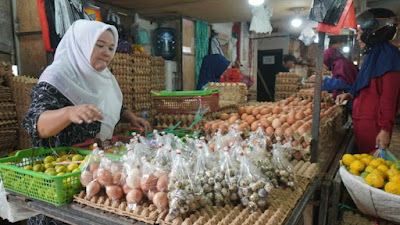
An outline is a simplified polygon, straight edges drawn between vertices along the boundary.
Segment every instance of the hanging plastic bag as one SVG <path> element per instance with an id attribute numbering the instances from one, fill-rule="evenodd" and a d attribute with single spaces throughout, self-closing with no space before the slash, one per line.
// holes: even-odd
<path id="1" fill-rule="evenodd" d="M 85 161 L 85 163 L 81 164 L 80 167 L 81 173 L 80 177 L 80 181 L 83 187 L 85 187 L 96 178 L 97 170 L 99 167 L 101 158 L 100 155 L 100 151 L 95 142 L 94 146 L 94 149 Z"/>
<path id="2" fill-rule="evenodd" d="M 238 195 L 242 204 L 246 207 L 249 207 L 251 212 L 254 212 L 258 209 L 265 210 L 267 207 L 267 196 L 271 191 L 273 189 L 273 185 L 251 161 L 251 160 L 242 153 L 241 158 L 239 175 L 238 190 Z"/>
<path id="3" fill-rule="evenodd" d="M 252 31 L 256 33 L 264 33 L 271 34 L 271 33 L 273 29 L 271 25 L 270 18 L 272 17 L 273 13 L 273 12 L 272 8 L 265 6 L 267 5 L 261 4 L 260 6 L 256 6 L 252 8 L 252 13 L 253 15 L 250 27 L 250 31 Z"/>
<path id="4" fill-rule="evenodd" d="M 355 12 L 354 4 L 352 0 L 345 1 L 347 2 L 342 14 L 341 15 L 339 22 L 335 25 L 328 24 L 324 23 L 319 23 L 317 29 L 319 32 L 323 32 L 337 34 L 339 35 L 342 29 L 345 28 L 350 28 L 357 29 L 357 23 L 356 19 Z"/>
<path id="5" fill-rule="evenodd" d="M 309 14 L 309 19 L 317 22 L 334 25 L 338 24 L 340 18 L 347 0 L 314 0 L 313 3 L 312 7 Z"/>
<path id="6" fill-rule="evenodd" d="M 302 30 L 300 35 L 298 39 L 302 41 L 307 46 L 308 46 L 314 43 L 314 41 L 317 37 L 317 35 L 312 28 L 312 24 L 311 21 L 308 21 L 305 26 L 303 30 Z"/>
<path id="7" fill-rule="evenodd" d="M 384 158 L 382 159 L 387 160 L 387 157 L 386 150 L 382 149 L 380 145 L 379 147 L 373 154 L 374 157 L 379 158 Z"/>

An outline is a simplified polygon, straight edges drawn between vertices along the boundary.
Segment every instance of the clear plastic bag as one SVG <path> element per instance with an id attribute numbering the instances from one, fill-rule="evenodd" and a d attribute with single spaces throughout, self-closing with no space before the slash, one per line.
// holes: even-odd
<path id="1" fill-rule="evenodd" d="M 178 149 L 169 176 L 168 192 L 169 206 L 169 211 L 167 216 L 167 220 L 172 220 L 180 216 L 184 217 L 190 212 L 197 210 L 201 206 L 202 196 L 202 190 L 200 186 L 195 184 L 193 179 L 190 165 L 191 163 L 186 160 L 182 157 L 181 153 Z"/>
<path id="2" fill-rule="evenodd" d="M 122 188 L 124 193 L 126 194 L 128 207 L 132 209 L 136 207 L 137 204 L 141 202 L 144 196 L 141 187 L 142 168 L 143 164 L 140 154 L 129 146 L 126 154 L 122 158 L 123 163 L 123 167 L 121 179 Z"/>
<path id="3" fill-rule="evenodd" d="M 236 204 L 239 200 L 237 193 L 238 189 L 238 180 L 239 164 L 233 156 L 226 147 L 221 154 L 218 163 L 219 165 L 218 172 L 215 176 L 215 182 L 214 186 L 215 194 L 215 205 L 225 205 L 231 203 Z"/>
<path id="4" fill-rule="evenodd" d="M 271 191 L 273 189 L 273 185 L 251 161 L 251 160 L 242 153 L 241 156 L 240 168 L 238 181 L 238 195 L 242 204 L 246 207 L 249 207 L 251 212 L 255 212 L 258 208 L 263 210 L 267 208 L 267 196 Z"/>
<path id="5" fill-rule="evenodd" d="M 157 166 L 147 162 L 144 162 L 142 176 L 140 185 L 143 192 L 146 197 L 151 201 L 159 208 L 164 209 L 168 208 L 168 200 L 165 201 L 165 198 L 159 199 L 159 195 L 155 196 L 158 192 L 162 192 L 167 193 L 168 191 L 168 173 L 161 168 L 157 167 Z M 156 196 L 156 199 L 153 198 Z"/>
<path id="6" fill-rule="evenodd" d="M 94 174 L 97 174 L 97 170 L 99 167 L 101 159 L 100 155 L 100 151 L 96 144 L 94 144 L 94 149 L 88 157 L 84 164 L 82 165 L 80 169 L 81 171 L 80 180 L 83 187 L 85 187 L 97 176 Z"/>
<path id="7" fill-rule="evenodd" d="M 281 145 L 277 144 L 275 144 L 271 153 L 272 157 L 271 161 L 275 167 L 275 173 L 276 173 L 278 177 L 278 181 L 280 185 L 284 185 L 290 187 L 294 189 L 296 184 L 296 181 L 295 176 L 293 172 L 293 167 L 291 163 L 288 160 L 283 153 L 283 150 Z"/>

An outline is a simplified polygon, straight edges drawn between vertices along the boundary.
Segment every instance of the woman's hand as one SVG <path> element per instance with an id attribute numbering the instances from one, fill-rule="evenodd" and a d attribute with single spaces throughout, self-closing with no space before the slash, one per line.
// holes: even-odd
<path id="1" fill-rule="evenodd" d="M 374 147 L 378 148 L 379 146 L 383 149 L 385 149 L 389 146 L 390 142 L 390 134 L 389 132 L 385 130 L 381 130 L 379 134 L 377 135 L 376 140 L 376 146 Z"/>
<path id="2" fill-rule="evenodd" d="M 336 97 L 336 102 L 337 104 L 341 104 L 342 102 L 346 100 L 350 100 L 354 98 L 351 94 L 347 93 L 343 93 L 345 94 L 341 94 Z"/>
<path id="3" fill-rule="evenodd" d="M 150 123 L 146 120 L 142 118 L 136 117 L 131 120 L 131 122 L 132 126 L 136 127 L 141 128 L 146 132 L 144 133 L 148 133 L 152 131 L 152 129 Z"/>
<path id="4" fill-rule="evenodd" d="M 95 121 L 101 120 L 103 119 L 101 110 L 97 107 L 95 105 L 89 104 L 82 104 L 84 105 L 79 105 L 70 107 L 68 110 L 68 115 L 69 119 L 72 123 L 81 124 L 84 122 L 88 124 L 89 124 Z"/>

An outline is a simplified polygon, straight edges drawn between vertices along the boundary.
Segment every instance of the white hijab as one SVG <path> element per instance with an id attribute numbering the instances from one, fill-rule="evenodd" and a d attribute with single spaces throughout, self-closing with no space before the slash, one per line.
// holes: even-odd
<path id="1" fill-rule="evenodd" d="M 47 82 L 55 87 L 67 98 L 75 105 L 88 104 L 92 104 L 101 109 L 103 118 L 100 131 L 96 137 L 102 140 L 111 138 L 115 126 L 119 120 L 122 104 L 122 94 L 118 84 L 115 78 L 108 68 L 100 72 L 96 71 L 90 64 L 90 59 L 95 45 L 100 35 L 108 29 L 112 31 L 115 43 L 114 52 L 117 47 L 118 41 L 118 33 L 115 27 L 98 21 L 80 20 L 76 20 L 67 31 L 58 46 L 55 54 L 54 61 L 51 65 L 47 67 L 40 77 L 39 82 Z"/>

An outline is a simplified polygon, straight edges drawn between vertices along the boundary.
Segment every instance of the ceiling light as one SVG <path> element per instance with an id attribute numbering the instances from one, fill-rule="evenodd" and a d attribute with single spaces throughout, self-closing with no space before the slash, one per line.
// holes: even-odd
<path id="1" fill-rule="evenodd" d="M 346 47 L 342 47 L 344 48 L 342 49 L 344 53 L 348 53 L 350 50 L 351 49 L 347 46 L 344 46 Z"/>
<path id="2" fill-rule="evenodd" d="M 249 4 L 253 6 L 258 6 L 264 3 L 265 0 L 248 0 Z"/>
<path id="3" fill-rule="evenodd" d="M 296 28 L 300 27 L 302 24 L 302 20 L 299 18 L 294 18 L 291 22 L 291 26 L 292 26 Z"/>
<path id="4" fill-rule="evenodd" d="M 356 65 L 359 63 L 357 61 L 353 61 L 353 64 Z"/>

